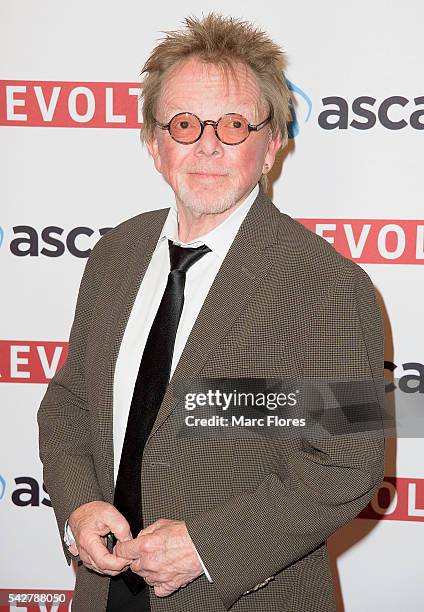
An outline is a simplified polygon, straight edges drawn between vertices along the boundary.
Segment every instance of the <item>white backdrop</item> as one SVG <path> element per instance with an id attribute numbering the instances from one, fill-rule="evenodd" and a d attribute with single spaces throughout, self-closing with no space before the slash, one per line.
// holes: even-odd
<path id="1" fill-rule="evenodd" d="M 422 402 L 423 383 L 422 301 L 424 240 L 422 169 L 424 128 L 424 92 L 422 76 L 422 31 L 424 4 L 419 0 L 342 3 L 331 0 L 298 4 L 263 1 L 180 2 L 156 7 L 129 0 L 118 3 L 97 0 L 60 3 L 55 0 L 2 1 L 0 8 L 0 133 L 1 177 L 0 260 L 3 298 L 0 322 L 0 422 L 2 436 L 0 469 L 1 557 L 0 597 L 11 591 L 72 591 L 75 573 L 65 562 L 47 492 L 42 489 L 42 467 L 38 457 L 36 413 L 47 383 L 64 358 L 79 283 L 89 250 L 100 237 L 99 231 L 143 211 L 169 205 L 172 195 L 139 142 L 136 95 L 140 69 L 162 30 L 177 29 L 185 16 L 214 10 L 252 20 L 267 31 L 288 53 L 287 79 L 301 92 L 296 94 L 297 133 L 284 160 L 275 171 L 271 194 L 277 206 L 332 241 L 334 246 L 363 266 L 372 278 L 380 297 L 386 323 L 386 359 L 396 378 L 420 374 L 422 382 L 413 395 Z M 424 481 L 423 440 L 419 437 L 388 440 L 385 485 L 364 513 L 329 539 L 340 612 L 422 610 L 424 598 L 423 563 Z M 332 109 L 333 115 L 324 120 L 323 112 Z"/>

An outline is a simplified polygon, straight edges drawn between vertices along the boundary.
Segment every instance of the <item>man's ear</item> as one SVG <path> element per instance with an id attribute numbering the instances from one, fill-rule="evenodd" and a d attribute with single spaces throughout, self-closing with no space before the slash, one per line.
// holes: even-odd
<path id="1" fill-rule="evenodd" d="M 263 165 L 262 174 L 267 174 L 274 164 L 275 158 L 279 149 L 281 148 L 282 144 L 282 139 L 279 133 L 272 137 L 269 142 Z"/>
<path id="2" fill-rule="evenodd" d="M 155 167 L 159 173 L 161 170 L 161 162 L 158 143 L 156 136 L 152 136 L 151 139 L 146 140 L 145 143 L 148 150 L 153 159 Z"/>

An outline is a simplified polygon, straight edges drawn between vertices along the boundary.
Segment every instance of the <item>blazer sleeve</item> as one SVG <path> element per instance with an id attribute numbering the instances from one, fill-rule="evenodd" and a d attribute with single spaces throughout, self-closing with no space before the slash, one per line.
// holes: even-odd
<path id="1" fill-rule="evenodd" d="M 384 433 L 382 424 L 383 406 L 384 339 L 381 313 L 370 278 L 359 266 L 348 260 L 312 320 L 304 361 L 303 379 L 336 379 L 342 383 L 353 380 L 371 382 L 372 405 L 376 408 L 379 424 L 370 430 L 345 433 L 323 437 L 306 431 L 298 440 L 293 453 L 280 469 L 268 474 L 253 490 L 249 490 L 186 520 L 187 529 L 210 574 L 224 606 L 227 610 L 244 594 L 266 584 L 274 575 L 314 550 L 339 528 L 357 516 L 375 494 L 383 478 L 384 468 Z"/>
<path id="2" fill-rule="evenodd" d="M 103 499 L 94 469 L 85 377 L 85 357 L 87 337 L 97 293 L 101 283 L 105 264 L 103 252 L 104 236 L 96 244 L 86 264 L 79 289 L 73 323 L 70 333 L 67 359 L 61 368 L 50 381 L 37 413 L 37 418 L 39 429 L 39 452 L 43 467 L 43 478 L 52 502 L 66 559 L 70 566 L 72 556 L 63 540 L 65 522 L 73 510 L 88 502 Z"/>

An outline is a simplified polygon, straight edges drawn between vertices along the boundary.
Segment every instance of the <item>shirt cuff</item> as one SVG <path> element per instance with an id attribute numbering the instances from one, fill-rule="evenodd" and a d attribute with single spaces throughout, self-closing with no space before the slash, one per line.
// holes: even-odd
<path id="1" fill-rule="evenodd" d="M 209 573 L 204 565 L 202 560 L 196 548 L 195 548 L 200 564 L 201 564 L 204 571 L 206 577 L 210 583 L 213 583 L 213 581 Z"/>
<path id="2" fill-rule="evenodd" d="M 69 547 L 75 542 L 75 538 L 74 538 L 72 530 L 68 523 L 67 519 L 64 528 L 64 534 L 63 538 L 66 545 Z"/>

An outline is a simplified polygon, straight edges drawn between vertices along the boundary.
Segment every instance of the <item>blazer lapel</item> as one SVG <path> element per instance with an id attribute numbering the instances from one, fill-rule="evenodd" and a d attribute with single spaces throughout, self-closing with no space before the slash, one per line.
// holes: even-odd
<path id="1" fill-rule="evenodd" d="M 101 391 L 97 404 L 98 408 L 98 419 L 101 450 L 109 477 L 111 498 L 113 495 L 114 471 L 113 430 L 113 385 L 116 363 L 125 329 L 136 297 L 156 245 L 169 210 L 169 208 L 149 212 L 150 217 L 143 219 L 140 224 L 133 228 L 134 235 L 126 237 L 133 246 L 130 256 L 119 261 L 119 268 L 112 273 L 118 277 L 117 283 L 112 283 L 115 279 L 108 277 L 107 282 L 112 284 L 109 324 L 105 335 L 102 374 L 101 378 L 102 382 Z"/>

